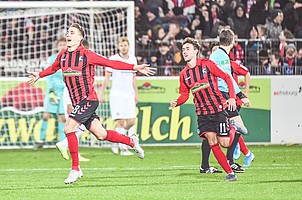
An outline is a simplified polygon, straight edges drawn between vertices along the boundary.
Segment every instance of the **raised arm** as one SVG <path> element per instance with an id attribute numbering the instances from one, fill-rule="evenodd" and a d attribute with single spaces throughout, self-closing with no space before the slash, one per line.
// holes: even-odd
<path id="1" fill-rule="evenodd" d="M 149 65 L 148 64 L 136 65 L 130 64 L 120 61 L 110 60 L 106 58 L 95 53 L 96 52 L 89 51 L 90 60 L 90 64 L 91 64 L 99 66 L 106 66 L 114 69 L 123 70 L 136 70 L 147 76 L 152 75 L 154 75 L 156 71 L 156 68 L 149 67 Z"/>

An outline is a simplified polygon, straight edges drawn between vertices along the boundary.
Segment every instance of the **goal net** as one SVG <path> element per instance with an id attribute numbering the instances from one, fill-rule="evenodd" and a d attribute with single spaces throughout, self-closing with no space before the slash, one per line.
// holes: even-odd
<path id="1" fill-rule="evenodd" d="M 79 23 L 85 30 L 90 49 L 104 56 L 109 57 L 117 52 L 117 42 L 119 37 L 124 36 L 128 36 L 130 43 L 130 52 L 134 52 L 134 2 L 13 2 L 0 2 L 1 47 L 0 52 L 1 57 L 0 62 L 0 82 L 1 86 L 0 107 L 0 147 L 31 147 L 35 141 L 39 140 L 42 121 L 43 105 L 46 88 L 46 84 L 45 79 L 40 80 L 33 86 L 27 84 L 27 72 L 34 71 L 40 71 L 47 66 L 47 58 L 56 52 L 56 41 L 65 36 L 67 28 L 73 23 Z M 58 141 L 57 126 L 57 120 L 55 115 L 48 120 L 48 126 L 46 134 L 46 145 L 52 145 Z M 110 117 L 109 108 L 109 104 L 105 103 L 100 106 L 98 112 L 101 118 L 101 122 L 108 128 L 113 128 L 114 124 Z M 80 141 L 80 145 L 89 146 L 106 146 L 106 142 L 98 142 L 87 131 L 82 137 Z M 100 92 L 101 82 L 101 77 L 104 72 L 102 67 L 96 67 L 96 90 Z"/>

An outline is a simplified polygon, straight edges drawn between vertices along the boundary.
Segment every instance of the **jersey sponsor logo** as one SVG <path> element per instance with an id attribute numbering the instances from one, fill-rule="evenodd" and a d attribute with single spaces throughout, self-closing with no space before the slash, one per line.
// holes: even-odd
<path id="1" fill-rule="evenodd" d="M 202 71 L 203 74 L 206 74 L 207 73 L 207 69 L 205 67 Z"/>
<path id="2" fill-rule="evenodd" d="M 187 78 L 184 79 L 187 80 L 191 79 L 191 77 L 187 77 Z"/>
<path id="3" fill-rule="evenodd" d="M 83 61 L 83 56 L 80 56 L 79 59 L 79 61 Z"/>
<path id="4" fill-rule="evenodd" d="M 207 82 L 205 83 L 195 83 L 194 88 L 193 86 L 191 90 L 192 92 L 193 93 L 194 93 L 201 90 L 209 87 L 209 83 Z"/>
<path id="5" fill-rule="evenodd" d="M 82 72 L 77 70 L 73 70 L 70 68 L 67 69 L 67 70 L 63 72 L 63 75 L 66 76 L 79 76 L 83 73 Z"/>
<path id="6" fill-rule="evenodd" d="M 61 61 L 65 61 L 66 59 L 65 58 L 61 58 Z"/>

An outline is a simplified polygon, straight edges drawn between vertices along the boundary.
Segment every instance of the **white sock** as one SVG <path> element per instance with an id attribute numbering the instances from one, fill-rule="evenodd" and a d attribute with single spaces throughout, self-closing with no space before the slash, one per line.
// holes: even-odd
<path id="1" fill-rule="evenodd" d="M 79 139 L 86 129 L 86 127 L 82 124 L 81 124 L 76 131 L 76 135 L 78 139 L 79 142 Z"/>
<path id="2" fill-rule="evenodd" d="M 120 143 L 118 145 L 120 150 L 125 151 L 128 149 L 127 146 L 127 145 Z M 119 133 L 125 135 L 126 134 L 126 130 L 123 128 L 116 128 L 115 130 Z"/>
<path id="3" fill-rule="evenodd" d="M 136 133 L 136 126 L 135 125 L 131 126 L 128 130 L 128 136 L 131 136 Z"/>
<path id="4" fill-rule="evenodd" d="M 250 151 L 244 156 L 250 156 L 251 152 Z"/>
<path id="5" fill-rule="evenodd" d="M 61 141 L 61 143 L 64 148 L 68 148 L 68 141 L 66 136 L 65 139 Z"/>

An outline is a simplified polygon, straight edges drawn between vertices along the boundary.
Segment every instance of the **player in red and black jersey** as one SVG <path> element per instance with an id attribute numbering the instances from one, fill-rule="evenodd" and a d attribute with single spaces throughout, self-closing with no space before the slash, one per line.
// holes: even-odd
<path id="1" fill-rule="evenodd" d="M 56 72 L 57 70 L 62 69 L 64 80 L 69 92 L 73 107 L 74 108 L 72 112 L 69 116 L 64 126 L 64 132 L 68 140 L 68 144 L 72 161 L 72 169 L 68 177 L 64 182 L 69 184 L 74 182 L 83 175 L 79 166 L 78 151 L 78 142 L 75 133 L 80 124 L 84 124 L 89 131 L 95 135 L 98 140 L 107 140 L 116 143 L 122 143 L 131 146 L 140 158 L 144 158 L 144 152 L 138 142 L 138 137 L 135 135 L 128 137 L 111 130 L 105 130 L 100 122 L 98 117 L 95 112 L 99 104 L 96 92 L 93 86 L 95 71 L 95 66 L 105 66 L 122 70 L 136 70 L 146 75 L 153 75 L 156 69 L 148 67 L 146 64 L 140 65 L 133 65 L 118 61 L 109 60 L 99 55 L 94 52 L 84 48 L 81 43 L 86 35 L 80 24 L 74 23 L 69 28 L 66 35 L 67 49 L 60 52 L 52 65 L 43 71 L 30 73 L 30 78 L 29 83 L 34 84 L 38 79 L 52 74 Z"/>
<path id="2" fill-rule="evenodd" d="M 234 110 L 236 109 L 235 97 L 235 93 L 231 77 L 226 73 L 216 66 L 216 64 L 210 60 L 197 58 L 198 53 L 201 45 L 194 38 L 187 38 L 183 41 L 182 48 L 182 53 L 187 64 L 180 74 L 180 88 L 179 92 L 180 94 L 179 98 L 170 102 L 170 106 L 173 108 L 181 105 L 186 102 L 189 97 L 190 92 L 192 92 L 198 118 L 198 130 L 199 136 L 205 138 L 209 143 L 215 157 L 224 170 L 228 175 L 225 180 L 228 181 L 236 181 L 237 177 L 232 170 L 225 156 L 220 147 L 220 145 L 227 148 L 230 144 L 230 131 L 235 132 L 234 127 L 229 127 L 227 116 L 225 109 Z M 224 79 L 230 89 L 230 97 L 227 101 L 223 98 L 221 93 L 218 88 L 218 77 Z"/>

